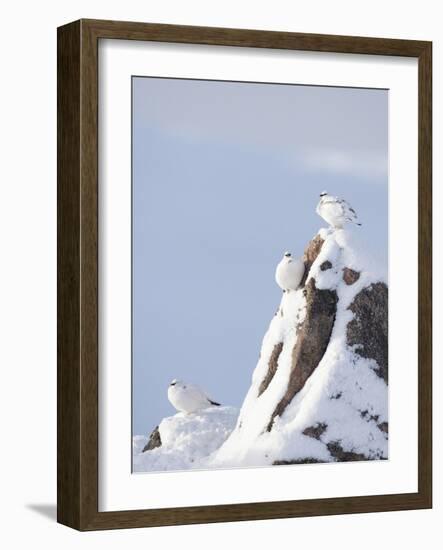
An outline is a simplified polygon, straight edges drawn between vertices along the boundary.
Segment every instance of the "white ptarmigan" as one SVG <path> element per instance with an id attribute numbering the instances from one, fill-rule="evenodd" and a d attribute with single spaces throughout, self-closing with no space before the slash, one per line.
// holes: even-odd
<path id="1" fill-rule="evenodd" d="M 357 214 L 347 201 L 330 195 L 325 191 L 320 194 L 320 200 L 316 208 L 317 214 L 321 217 L 333 228 L 341 229 L 348 222 L 350 222 L 360 226 L 362 224 L 358 222 Z"/>
<path id="2" fill-rule="evenodd" d="M 220 404 L 210 399 L 198 386 L 175 379 L 170 384 L 168 388 L 168 398 L 172 405 L 179 411 L 188 414 L 213 406 L 220 406 Z"/>
<path id="3" fill-rule="evenodd" d="M 285 252 L 284 256 L 277 266 L 275 274 L 275 279 L 280 288 L 284 291 L 296 290 L 299 286 L 304 274 L 305 268 L 304 262 L 299 258 L 293 258 L 290 252 Z"/>

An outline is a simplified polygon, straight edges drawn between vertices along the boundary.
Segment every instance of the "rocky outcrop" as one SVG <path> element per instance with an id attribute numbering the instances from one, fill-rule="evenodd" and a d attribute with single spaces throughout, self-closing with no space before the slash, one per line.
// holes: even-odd
<path id="1" fill-rule="evenodd" d="M 318 233 L 309 243 L 304 252 L 303 257 L 303 261 L 305 266 L 305 270 L 304 275 L 300 284 L 302 288 L 305 284 L 310 270 L 314 262 L 317 258 L 320 252 L 324 242 L 324 240 Z"/>
<path id="2" fill-rule="evenodd" d="M 320 266 L 320 270 L 322 271 L 326 271 L 332 268 L 332 264 L 329 260 L 325 260 Z"/>
<path id="3" fill-rule="evenodd" d="M 274 465 L 281 465 L 310 464 L 319 463 L 323 462 L 319 460 L 311 457 L 309 458 L 300 459 L 286 460 L 276 460 L 271 464 Z"/>
<path id="4" fill-rule="evenodd" d="M 327 429 L 327 424 L 325 423 L 317 423 L 317 424 L 313 426 L 309 426 L 302 431 L 303 435 L 319 440 L 321 436 Z"/>
<path id="5" fill-rule="evenodd" d="M 378 376 L 388 383 L 388 289 L 386 284 L 382 282 L 378 282 L 367 287 L 360 291 L 355 297 L 349 308 L 354 313 L 354 317 L 347 327 L 347 344 L 354 349 L 354 352 L 362 357 L 374 360 L 377 364 L 374 370 Z"/>
<path id="6" fill-rule="evenodd" d="M 151 433 L 147 442 L 142 451 L 143 452 L 145 452 L 156 448 L 161 446 L 162 444 L 161 438 L 159 430 L 159 426 L 156 426 L 154 430 Z"/>
<path id="7" fill-rule="evenodd" d="M 303 292 L 306 300 L 306 316 L 298 330 L 297 339 L 292 352 L 292 358 L 291 371 L 286 392 L 273 411 L 266 430 L 271 431 L 275 417 L 281 415 L 297 393 L 302 389 L 306 381 L 320 362 L 329 343 L 330 338 L 335 318 L 338 298 L 336 290 L 324 289 L 317 289 L 314 278 L 310 278 Z"/>
<path id="8" fill-rule="evenodd" d="M 379 424 L 377 424 L 378 429 L 387 435 L 389 430 L 388 429 L 388 422 L 382 422 Z"/>
<path id="9" fill-rule="evenodd" d="M 349 286 L 355 284 L 353 283 L 357 282 L 360 277 L 360 273 L 346 266 L 343 270 L 343 279 L 345 283 Z"/>
<path id="10" fill-rule="evenodd" d="M 272 320 L 264 339 L 251 387 L 244 401 L 236 428 L 211 460 L 212 465 L 225 467 L 234 465 L 271 464 L 277 465 L 386 459 L 388 455 L 388 401 L 387 397 L 388 351 L 388 290 L 382 275 L 375 273 L 373 265 L 358 240 L 354 240 L 352 232 L 328 229 L 320 231 L 309 243 L 304 252 L 305 273 L 298 290 L 283 294 L 278 313 Z"/>
<path id="11" fill-rule="evenodd" d="M 278 342 L 274 347 L 274 348 L 269 359 L 268 366 L 268 370 L 266 375 L 260 385 L 258 394 L 259 396 L 266 390 L 275 374 L 278 366 L 278 359 L 282 351 L 283 347 L 283 342 Z"/>
<path id="12" fill-rule="evenodd" d="M 335 441 L 327 443 L 327 447 L 331 455 L 335 460 L 340 462 L 359 461 L 367 460 L 370 458 L 362 453 L 358 453 L 353 451 L 345 451 L 341 445 L 338 441 Z"/>

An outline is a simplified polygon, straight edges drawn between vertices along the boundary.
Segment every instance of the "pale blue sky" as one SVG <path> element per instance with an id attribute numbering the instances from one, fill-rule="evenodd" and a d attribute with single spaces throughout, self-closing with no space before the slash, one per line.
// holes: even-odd
<path id="1" fill-rule="evenodd" d="M 134 77 L 133 82 L 133 421 L 135 434 L 148 434 L 164 416 L 175 413 L 167 398 L 167 386 L 173 377 L 199 384 L 218 402 L 240 406 L 248 388 L 264 334 L 282 294 L 274 280 L 275 267 L 285 250 L 301 255 L 307 242 L 325 223 L 314 212 L 321 190 L 347 198 L 358 213 L 374 254 L 387 263 L 388 199 L 388 91 L 376 90 Z"/>

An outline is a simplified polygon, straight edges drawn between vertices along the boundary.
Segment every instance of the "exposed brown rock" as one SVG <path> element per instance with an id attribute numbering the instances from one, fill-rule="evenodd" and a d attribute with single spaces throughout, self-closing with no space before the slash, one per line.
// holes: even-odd
<path id="1" fill-rule="evenodd" d="M 377 424 L 377 427 L 383 432 L 387 434 L 388 434 L 389 429 L 388 422 L 382 422 L 379 424 Z"/>
<path id="2" fill-rule="evenodd" d="M 347 330 L 347 342 L 349 346 L 355 346 L 355 352 L 362 357 L 375 360 L 377 364 L 377 368 L 373 371 L 388 384 L 388 289 L 386 284 L 379 282 L 366 287 L 357 294 L 349 308 L 354 314 L 354 318 L 348 323 Z"/>
<path id="3" fill-rule="evenodd" d="M 346 266 L 343 270 L 343 278 L 344 282 L 348 285 L 351 285 L 355 283 L 360 277 L 360 272 L 358 272 L 354 270 L 347 267 Z"/>
<path id="4" fill-rule="evenodd" d="M 305 265 L 305 271 L 302 280 L 300 284 L 301 287 L 305 285 L 309 271 L 312 265 L 318 256 L 321 250 L 324 240 L 317 234 L 309 243 L 304 252 L 303 261 Z"/>
<path id="5" fill-rule="evenodd" d="M 319 440 L 322 434 L 325 432 L 327 428 L 327 424 L 323 423 L 317 423 L 316 425 L 310 426 L 306 428 L 305 429 L 302 433 L 307 436 Z"/>
<path id="6" fill-rule="evenodd" d="M 335 319 L 338 298 L 335 290 L 317 288 L 314 279 L 310 279 L 304 290 L 306 301 L 306 317 L 300 326 L 296 343 L 292 352 L 292 365 L 287 390 L 272 414 L 267 430 L 271 430 L 275 417 L 282 414 L 295 395 L 299 392 L 322 358 L 328 345 Z"/>
<path id="7" fill-rule="evenodd" d="M 151 433 L 149 437 L 149 439 L 147 443 L 141 452 L 145 452 L 161 446 L 163 444 L 162 443 L 158 426 L 156 426 L 156 427 Z"/>
<path id="8" fill-rule="evenodd" d="M 284 465 L 299 464 L 303 464 L 320 463 L 321 461 L 317 459 L 310 457 L 308 458 L 301 459 L 285 460 L 277 460 L 272 463 L 274 465 Z"/>
<path id="9" fill-rule="evenodd" d="M 371 415 L 368 410 L 363 410 L 365 411 L 360 411 L 360 416 L 368 422 L 371 421 L 377 422 L 379 418 L 379 415 Z"/>
<path id="10" fill-rule="evenodd" d="M 357 453 L 352 451 L 345 451 L 339 441 L 328 442 L 326 445 L 331 455 L 335 460 L 336 462 L 340 462 L 363 461 L 372 460 L 372 458 L 368 457 L 361 453 Z M 325 461 L 310 457 L 291 460 L 277 460 L 273 462 L 273 465 L 307 464 L 312 463 L 320 463 Z M 383 459 L 383 457 L 378 457 L 379 459 Z"/>
<path id="11" fill-rule="evenodd" d="M 332 264 L 329 260 L 325 260 L 320 266 L 320 270 L 323 271 L 325 271 L 330 269 L 332 268 Z"/>
<path id="12" fill-rule="evenodd" d="M 266 390 L 274 376 L 277 370 L 278 364 L 278 359 L 282 351 L 283 347 L 283 342 L 279 342 L 279 343 L 275 345 L 272 352 L 268 362 L 268 370 L 265 376 L 260 385 L 258 395 L 259 396 Z"/>
<path id="13" fill-rule="evenodd" d="M 370 460 L 363 454 L 357 453 L 350 451 L 345 451 L 338 441 L 336 441 L 327 443 L 327 447 L 330 453 L 335 459 L 335 460 L 341 462 Z"/>

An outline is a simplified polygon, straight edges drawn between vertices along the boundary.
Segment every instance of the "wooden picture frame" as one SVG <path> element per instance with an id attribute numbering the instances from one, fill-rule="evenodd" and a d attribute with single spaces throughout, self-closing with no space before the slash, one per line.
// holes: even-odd
<path id="1" fill-rule="evenodd" d="M 280 518 L 430 508 L 432 504 L 432 375 L 431 370 L 432 334 L 432 183 L 432 106 L 432 43 L 423 41 L 322 35 L 93 20 L 80 20 L 58 28 L 58 433 L 58 522 L 80 530 L 92 530 Z M 418 58 L 419 108 L 419 162 L 418 171 L 419 193 L 419 296 L 418 419 L 419 423 L 418 492 L 412 493 L 286 501 L 108 512 L 98 512 L 98 183 L 98 43 L 100 39 L 132 40 L 245 47 L 410 57 Z"/>

